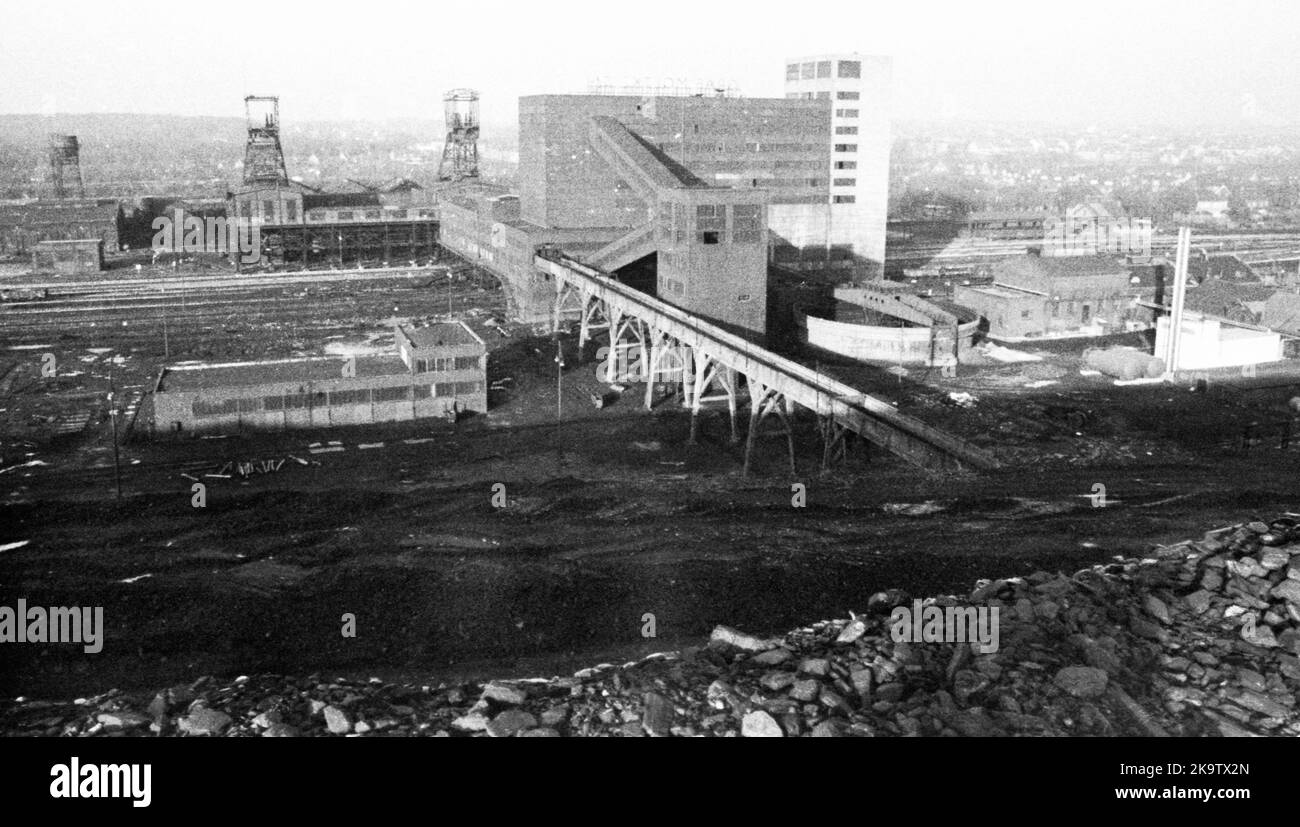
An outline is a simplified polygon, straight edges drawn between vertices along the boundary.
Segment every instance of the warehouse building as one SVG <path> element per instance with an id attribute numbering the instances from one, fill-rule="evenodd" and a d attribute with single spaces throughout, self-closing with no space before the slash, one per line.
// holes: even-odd
<path id="1" fill-rule="evenodd" d="M 356 357 L 328 356 L 213 365 L 187 365 L 164 367 L 155 383 L 152 400 L 154 433 L 195 433 L 249 429 L 275 430 L 378 423 L 486 412 L 486 345 L 466 325 L 455 321 L 422 328 L 398 327 L 396 353 Z"/>
<path id="2" fill-rule="evenodd" d="M 109 199 L 64 199 L 60 200 L 38 200 L 0 205 L 0 253 L 29 254 L 38 242 L 50 240 L 70 240 L 97 239 L 103 242 L 106 251 L 115 252 L 121 248 L 121 241 L 126 225 L 125 213 L 119 201 Z"/>
<path id="3" fill-rule="evenodd" d="M 1135 303 L 1146 294 L 1140 279 L 1136 283 L 1124 265 L 1107 256 L 1063 257 L 1043 257 L 1032 253 L 995 262 L 992 266 L 993 283 L 988 285 L 954 286 L 953 300 L 960 305 L 971 308 L 988 320 L 990 337 L 1012 340 L 1037 337 L 1098 335 L 1151 327 L 1151 312 Z"/>

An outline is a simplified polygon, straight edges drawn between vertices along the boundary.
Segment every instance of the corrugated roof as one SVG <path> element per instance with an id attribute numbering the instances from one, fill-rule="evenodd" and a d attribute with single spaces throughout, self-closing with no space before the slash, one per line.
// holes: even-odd
<path id="1" fill-rule="evenodd" d="M 484 344 L 482 340 L 467 326 L 462 322 L 440 322 L 417 328 L 402 326 L 400 330 L 415 348 L 428 348 L 472 344 Z"/>
<path id="2" fill-rule="evenodd" d="M 302 382 L 321 382 L 344 379 L 343 372 L 348 357 L 313 357 L 257 362 L 169 367 L 164 370 L 159 390 L 165 392 L 207 390 L 225 387 L 237 387 Z M 409 370 L 398 356 L 391 354 L 355 357 L 356 378 L 409 374 Z"/>
<path id="3" fill-rule="evenodd" d="M 1270 287 L 1257 283 L 1240 283 L 1217 279 L 1209 279 L 1196 286 L 1189 287 L 1186 293 L 1185 306 L 1194 311 L 1226 319 L 1248 323 L 1259 323 L 1258 314 L 1245 304 L 1256 302 L 1266 302 L 1278 289 Z"/>
<path id="4" fill-rule="evenodd" d="M 1056 279 L 1087 276 L 1110 275 L 1128 272 L 1126 266 L 1114 259 L 1106 256 L 1084 256 L 1044 257 L 1036 255 L 1025 255 L 992 263 L 995 281 L 1012 284 L 1025 283 L 1038 284 L 1044 279 Z"/>

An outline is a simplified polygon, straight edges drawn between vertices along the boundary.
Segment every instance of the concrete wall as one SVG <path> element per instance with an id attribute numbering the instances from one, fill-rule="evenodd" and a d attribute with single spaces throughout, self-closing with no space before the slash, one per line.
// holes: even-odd
<path id="1" fill-rule="evenodd" d="M 875 326 L 841 322 L 818 318 L 796 310 L 795 314 L 801 342 L 817 350 L 858 360 L 910 364 L 946 364 L 953 353 L 954 336 L 951 328 Z M 979 320 L 957 326 L 957 358 L 972 346 L 974 337 L 979 328 Z"/>
<path id="2" fill-rule="evenodd" d="M 641 99 L 628 96 L 546 95 L 521 97 L 519 102 L 520 140 L 519 181 L 522 219 L 541 226 L 573 228 L 612 227 L 630 228 L 647 221 L 646 207 L 609 168 L 588 144 L 589 118 L 594 115 L 634 116 Z"/>
<path id="3" fill-rule="evenodd" d="M 761 341 L 765 333 L 767 309 L 767 269 L 765 192 L 759 191 L 704 189 L 676 191 L 658 207 L 656 233 L 659 245 L 657 294 L 661 299 L 748 338 Z"/>
<path id="4" fill-rule="evenodd" d="M 1243 328 L 1213 319 L 1201 318 L 1188 314 L 1184 318 L 1181 328 L 1180 349 L 1177 370 L 1207 369 L 1265 363 L 1281 360 L 1283 356 L 1283 344 L 1280 334 Z M 1157 320 L 1154 353 L 1162 357 L 1166 353 L 1170 328 L 1170 316 L 1162 316 Z"/>
<path id="5" fill-rule="evenodd" d="M 1003 289 L 955 285 L 953 291 L 953 301 L 976 311 L 988 321 L 990 335 L 1011 338 L 1020 338 L 1042 334 L 1047 328 L 1049 314 L 1046 297 L 1010 291 Z"/>
<path id="6" fill-rule="evenodd" d="M 51 271 L 65 275 L 104 271 L 104 243 L 100 238 L 70 241 L 43 241 L 36 244 L 32 254 L 33 269 L 37 271 Z"/>

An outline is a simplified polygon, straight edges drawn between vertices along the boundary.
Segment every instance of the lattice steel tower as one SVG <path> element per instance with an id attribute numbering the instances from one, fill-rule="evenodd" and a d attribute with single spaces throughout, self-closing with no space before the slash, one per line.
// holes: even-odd
<path id="1" fill-rule="evenodd" d="M 476 91 L 464 88 L 451 90 L 443 96 L 447 130 L 448 130 L 438 176 L 440 181 L 454 181 L 466 178 L 475 178 L 479 176 L 477 141 L 480 128 L 478 95 Z"/>
<path id="2" fill-rule="evenodd" d="M 243 171 L 243 183 L 248 186 L 288 186 L 288 179 L 280 137 L 278 96 L 250 96 L 245 97 L 246 117 L 248 136 Z"/>
<path id="3" fill-rule="evenodd" d="M 49 139 L 49 152 L 53 192 L 55 198 L 85 198 L 84 184 L 79 161 L 79 143 L 76 136 L 53 133 Z"/>

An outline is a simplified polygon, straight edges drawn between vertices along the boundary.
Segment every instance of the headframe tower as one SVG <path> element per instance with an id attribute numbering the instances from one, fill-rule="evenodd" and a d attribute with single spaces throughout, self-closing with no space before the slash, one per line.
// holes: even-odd
<path id="1" fill-rule="evenodd" d="M 278 97 L 249 95 L 245 97 L 246 118 L 248 134 L 243 171 L 243 183 L 247 186 L 288 186 L 288 177 L 280 137 Z"/>
<path id="2" fill-rule="evenodd" d="M 461 88 L 451 90 L 444 95 L 444 111 L 448 130 L 438 176 L 439 181 L 455 181 L 467 178 L 477 178 L 479 174 L 477 141 L 480 128 L 478 93 L 472 89 Z"/>

